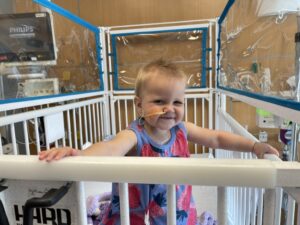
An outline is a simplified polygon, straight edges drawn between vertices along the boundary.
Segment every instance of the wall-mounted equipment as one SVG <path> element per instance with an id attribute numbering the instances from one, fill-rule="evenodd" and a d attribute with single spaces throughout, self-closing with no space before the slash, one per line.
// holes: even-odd
<path id="1" fill-rule="evenodd" d="M 54 38 L 50 14 L 47 12 L 39 12 L 37 13 L 6 14 L 0 15 L 0 64 L 4 64 L 6 66 L 31 65 L 35 65 L 56 64 L 56 57 L 55 40 Z"/>

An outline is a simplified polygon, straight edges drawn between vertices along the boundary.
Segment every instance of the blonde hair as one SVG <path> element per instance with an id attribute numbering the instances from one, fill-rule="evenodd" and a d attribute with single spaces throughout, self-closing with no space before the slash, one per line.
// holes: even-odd
<path id="1" fill-rule="evenodd" d="M 155 74 L 160 74 L 158 75 L 166 76 L 171 78 L 182 79 L 186 82 L 186 77 L 185 73 L 181 70 L 173 63 L 169 61 L 163 59 L 159 59 L 151 62 L 146 65 L 139 70 L 135 84 L 135 95 L 139 97 L 141 96 L 141 93 L 145 86 L 145 85 L 150 78 Z"/>

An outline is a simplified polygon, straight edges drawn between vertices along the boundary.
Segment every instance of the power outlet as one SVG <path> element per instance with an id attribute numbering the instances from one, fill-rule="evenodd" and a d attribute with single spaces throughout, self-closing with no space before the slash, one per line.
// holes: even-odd
<path id="1" fill-rule="evenodd" d="M 265 131 L 260 131 L 259 134 L 259 141 L 262 142 L 267 142 L 268 140 L 268 133 Z"/>

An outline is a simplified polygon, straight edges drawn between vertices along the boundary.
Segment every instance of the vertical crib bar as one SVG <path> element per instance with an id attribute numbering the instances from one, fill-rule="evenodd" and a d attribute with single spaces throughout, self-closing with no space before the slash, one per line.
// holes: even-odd
<path id="1" fill-rule="evenodd" d="M 62 139 L 62 146 L 66 146 L 66 135 L 64 135 L 64 137 Z M 63 112 L 63 117 L 65 121 L 65 113 L 67 112 L 63 111 L 62 114 Z M 66 133 L 65 129 L 64 132 L 65 133 Z"/>
<path id="2" fill-rule="evenodd" d="M 90 136 L 89 134 L 90 139 L 89 139 L 92 144 L 93 142 L 92 127 L 92 121 L 91 110 L 91 106 L 90 105 L 86 106 L 88 107 L 88 113 L 89 127 L 89 132 Z"/>
<path id="3" fill-rule="evenodd" d="M 241 197 L 241 188 L 237 188 L 237 196 L 236 203 L 237 205 L 240 204 L 238 208 L 237 206 L 238 223 L 236 224 L 240 224 L 242 225 L 241 220 L 242 213 L 241 212 L 241 206 L 243 203 Z"/>
<path id="4" fill-rule="evenodd" d="M 209 104 L 208 109 L 209 107 L 208 112 L 208 121 L 209 119 L 208 124 L 209 122 L 208 126 L 210 130 L 211 129 L 213 128 L 213 120 L 211 115 L 213 114 L 213 103 L 212 101 L 213 97 L 212 90 L 210 90 L 209 93 L 209 99 L 207 99 L 208 101 L 208 106 Z M 212 154 L 213 154 L 213 149 L 211 148 L 209 148 L 209 153 Z"/>
<path id="5" fill-rule="evenodd" d="M 238 222 L 238 214 L 237 212 L 238 208 L 237 210 L 238 195 L 238 188 L 235 187 L 233 191 L 234 198 L 233 205 L 233 212 L 234 224 L 238 224 L 239 220 Z"/>
<path id="6" fill-rule="evenodd" d="M 89 224 L 87 223 L 87 219 L 86 212 L 87 212 L 86 205 L 86 200 L 85 189 L 84 182 L 77 182 L 75 183 L 76 187 L 76 193 L 78 201 L 77 213 L 78 217 L 78 224 Z"/>
<path id="7" fill-rule="evenodd" d="M 226 207 L 227 205 L 226 188 L 224 187 L 218 187 L 217 190 L 217 210 L 218 224 L 225 224 L 227 223 L 228 211 Z"/>
<path id="8" fill-rule="evenodd" d="M 92 111 L 93 123 L 92 123 L 94 130 L 93 128 L 94 136 L 94 143 L 97 142 L 97 136 L 96 135 L 97 131 L 96 133 L 96 128 L 97 122 L 96 124 L 95 109 L 95 104 L 93 104 L 92 107 Z"/>
<path id="9" fill-rule="evenodd" d="M 242 208 L 242 214 L 241 212 L 242 218 L 242 223 L 240 223 L 246 225 L 246 216 L 247 212 L 246 209 L 247 211 L 246 207 L 247 203 L 246 198 L 246 189 L 244 186 L 242 189 L 241 187 L 242 195 L 242 203 L 243 201 Z"/>
<path id="10" fill-rule="evenodd" d="M 246 213 L 245 224 L 248 225 L 250 224 L 251 204 L 251 188 L 246 188 Z"/>
<path id="11" fill-rule="evenodd" d="M 100 117 L 102 120 L 102 122 L 105 118 L 103 116 L 103 103 L 101 103 L 99 104 L 100 108 Z M 101 125 L 101 131 L 102 137 L 105 135 L 109 135 L 106 133 L 104 134 L 104 123 L 103 122 L 99 125 Z"/>
<path id="12" fill-rule="evenodd" d="M 15 129 L 15 127 L 13 123 L 10 125 L 11 133 L 13 148 L 13 154 L 16 155 L 18 154 L 17 144 L 16 140 Z"/>
<path id="13" fill-rule="evenodd" d="M 66 147 L 64 146 L 66 146 L 66 141 L 65 137 L 63 137 L 62 142 L 62 146 Z"/>
<path id="14" fill-rule="evenodd" d="M 193 101 L 194 115 L 194 123 L 197 124 L 197 109 L 196 100 L 198 99 L 194 98 Z M 197 144 L 194 144 L 195 154 L 198 154 L 198 151 Z"/>
<path id="15" fill-rule="evenodd" d="M 38 127 L 38 121 L 36 116 L 34 119 L 34 126 L 36 145 L 37 153 L 39 153 L 41 151 L 40 140 L 39 132 Z"/>
<path id="16" fill-rule="evenodd" d="M 263 194 L 264 190 L 263 189 L 259 189 L 258 192 L 258 206 L 257 219 L 257 223 L 258 225 L 262 225 L 263 211 Z"/>
<path id="17" fill-rule="evenodd" d="M 264 195 L 264 199 L 263 216 L 263 224 L 266 225 L 270 224 L 271 225 L 276 224 L 274 223 L 275 215 L 275 201 L 276 193 L 275 189 L 266 189 Z"/>
<path id="18" fill-rule="evenodd" d="M 293 225 L 294 223 L 295 205 L 295 201 L 289 194 L 288 198 L 287 213 L 288 211 L 287 216 L 286 225 Z"/>
<path id="19" fill-rule="evenodd" d="M 77 135 L 77 131 L 76 116 L 76 109 L 75 107 L 72 111 L 73 115 L 73 128 L 74 130 L 73 135 L 74 139 L 75 149 L 78 149 L 78 144 Z"/>
<path id="20" fill-rule="evenodd" d="M 58 148 L 58 140 L 56 140 L 55 143 L 55 147 Z"/>
<path id="21" fill-rule="evenodd" d="M 129 201 L 128 188 L 128 184 L 126 183 L 119 183 L 120 208 L 120 215 L 121 225 L 130 225 L 130 219 L 129 214 L 130 216 L 129 207 Z"/>
<path id="22" fill-rule="evenodd" d="M 276 203 L 275 211 L 276 209 L 275 214 L 275 221 L 274 225 L 280 225 L 281 221 L 281 212 L 282 200 L 283 192 L 282 188 L 276 188 L 276 201 L 275 205 Z"/>
<path id="23" fill-rule="evenodd" d="M 251 206 L 251 225 L 253 224 L 254 225 L 256 224 L 257 210 L 257 195 L 258 191 L 257 188 L 252 188 L 251 193 L 251 200 L 252 198 L 251 203 L 252 201 Z"/>
<path id="24" fill-rule="evenodd" d="M 84 112 L 84 124 L 85 138 L 85 142 L 88 142 L 89 141 L 88 136 L 88 131 L 87 120 L 87 116 L 86 107 L 88 106 L 84 106 L 83 108 Z"/>
<path id="25" fill-rule="evenodd" d="M 115 135 L 116 133 L 116 119 L 115 104 L 115 100 L 116 102 L 115 97 L 114 99 L 112 95 L 111 100 L 111 118 L 112 134 Z M 102 116 L 101 118 L 103 118 Z"/>
<path id="26" fill-rule="evenodd" d="M 101 134 L 103 134 L 101 131 L 100 126 L 100 122 L 101 124 L 100 119 L 100 114 L 99 109 L 101 104 L 99 101 L 96 105 L 96 111 L 97 127 L 97 141 L 101 141 Z"/>
<path id="27" fill-rule="evenodd" d="M 68 134 L 69 144 L 67 144 L 71 147 L 73 147 L 71 133 L 71 126 L 70 122 L 71 124 L 70 119 L 70 110 L 67 110 L 67 120 Z"/>
<path id="28" fill-rule="evenodd" d="M 127 128 L 128 126 L 128 111 L 127 106 L 128 108 L 127 104 L 127 100 L 126 99 L 124 100 L 125 104 L 125 122 Z"/>
<path id="29" fill-rule="evenodd" d="M 79 111 L 79 117 L 78 115 L 79 119 L 79 123 L 78 121 L 79 125 L 79 130 L 80 144 L 80 149 L 84 148 L 83 147 L 83 141 L 82 126 L 82 115 L 81 111 L 82 113 L 82 109 L 80 106 Z"/>
<path id="30" fill-rule="evenodd" d="M 29 142 L 29 138 L 27 126 L 27 122 L 25 119 L 23 122 L 23 127 L 24 135 L 25 145 L 26 155 L 30 155 Z"/>
<path id="31" fill-rule="evenodd" d="M 3 147 L 2 140 L 2 136 L 0 132 L 0 155 L 3 155 L 3 148 L 2 145 Z"/>
<path id="32" fill-rule="evenodd" d="M 122 129 L 121 126 L 121 114 L 120 110 L 121 112 L 120 107 L 120 100 L 117 101 L 118 107 L 118 117 L 119 127 L 118 131 L 120 131 Z"/>
<path id="33" fill-rule="evenodd" d="M 134 102 L 133 101 L 132 107 L 133 105 L 133 111 L 132 109 L 133 113 L 133 117 L 135 121 L 136 117 L 136 110 Z"/>
<path id="34" fill-rule="evenodd" d="M 167 185 L 167 207 L 168 211 L 167 220 L 167 225 L 175 225 L 176 223 L 176 186 L 174 185 Z"/>
<path id="35" fill-rule="evenodd" d="M 250 222 L 251 220 L 250 224 L 253 225 L 251 224 L 255 225 L 256 223 L 256 218 L 257 212 L 256 214 L 257 204 L 257 194 L 256 196 L 257 191 L 256 188 L 252 188 L 251 191 L 251 217 Z"/>

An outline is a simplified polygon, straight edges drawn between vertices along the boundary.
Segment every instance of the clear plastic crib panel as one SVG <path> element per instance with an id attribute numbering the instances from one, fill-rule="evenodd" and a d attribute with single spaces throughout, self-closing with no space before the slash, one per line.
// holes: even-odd
<path id="1" fill-rule="evenodd" d="M 20 1 L 15 9 L 0 14 L 0 27 L 1 31 L 0 40 L 0 103 L 12 102 L 19 101 L 26 98 L 40 98 L 44 96 L 62 95 L 69 94 L 103 90 L 100 74 L 102 70 L 101 68 L 99 44 L 98 29 L 87 25 L 82 25 L 80 19 L 76 19 L 72 20 L 55 12 L 26 1 L 22 2 Z"/>
<path id="2" fill-rule="evenodd" d="M 135 29 L 111 32 L 110 41 L 113 60 L 114 90 L 130 90 L 134 89 L 136 77 L 139 69 L 146 64 L 154 59 L 163 58 L 173 61 L 176 65 L 186 73 L 187 79 L 187 84 L 188 88 L 202 88 L 208 86 L 206 78 L 207 74 L 207 63 L 208 53 L 207 46 L 209 45 L 208 32 L 208 26 L 199 25 L 197 26 L 193 26 L 179 27 L 179 26 L 155 28 Z"/>
<path id="3" fill-rule="evenodd" d="M 295 34 L 300 31 L 300 14 L 296 12 L 299 5 L 299 1 L 293 0 L 250 0 L 237 0 L 228 2 L 235 2 L 229 9 L 228 13 L 221 24 L 221 36 L 220 67 L 219 86 L 239 90 L 266 96 L 273 96 L 282 98 L 296 100 L 300 91 L 295 91 L 299 85 L 298 63 L 300 47 L 300 42 L 295 43 Z"/>

